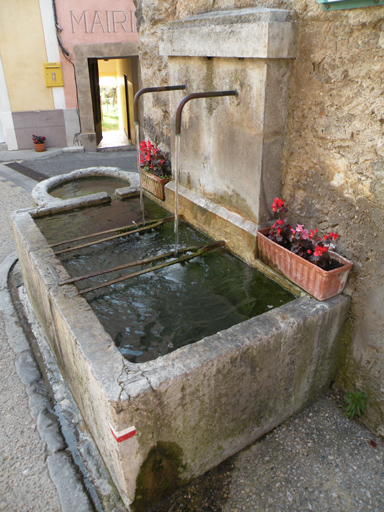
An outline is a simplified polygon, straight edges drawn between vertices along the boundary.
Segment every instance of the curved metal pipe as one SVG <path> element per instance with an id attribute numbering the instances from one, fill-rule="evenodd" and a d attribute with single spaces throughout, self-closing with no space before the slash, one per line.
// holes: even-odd
<path id="1" fill-rule="evenodd" d="M 220 91 L 208 92 L 192 93 L 184 97 L 177 108 L 176 115 L 175 136 L 180 136 L 181 132 L 181 121 L 182 111 L 186 103 L 191 100 L 194 99 L 227 96 L 237 96 L 237 90 L 232 90 L 230 91 Z"/>
<path id="2" fill-rule="evenodd" d="M 139 123 L 138 106 L 139 108 L 139 100 L 141 96 L 142 95 L 146 93 L 160 92 L 178 90 L 182 90 L 186 88 L 186 85 L 176 85 L 178 86 L 174 86 L 154 87 L 144 88 L 140 90 L 135 94 L 134 101 L 134 123 L 137 124 Z"/>

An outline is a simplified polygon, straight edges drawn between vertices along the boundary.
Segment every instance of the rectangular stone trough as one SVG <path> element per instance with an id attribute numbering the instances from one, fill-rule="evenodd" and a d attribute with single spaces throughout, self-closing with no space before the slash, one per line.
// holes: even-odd
<path id="1" fill-rule="evenodd" d="M 320 392 L 329 386 L 334 372 L 340 335 L 347 316 L 349 299 L 341 295 L 321 303 L 307 296 L 303 297 L 150 362 L 134 364 L 124 359 L 84 298 L 78 295 L 74 285 L 58 286 L 58 282 L 69 277 L 32 219 L 38 210 L 21 210 L 13 214 L 13 226 L 18 255 L 29 298 L 75 399 L 128 510 L 143 511 L 184 483 L 202 474 L 275 427 L 308 403 Z"/>

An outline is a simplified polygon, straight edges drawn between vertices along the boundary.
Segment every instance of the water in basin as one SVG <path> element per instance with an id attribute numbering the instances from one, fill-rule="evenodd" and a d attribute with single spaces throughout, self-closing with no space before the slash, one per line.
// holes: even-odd
<path id="1" fill-rule="evenodd" d="M 142 362 L 151 360 L 274 308 L 294 299 L 293 295 L 224 249 L 216 249 L 184 264 L 178 264 L 91 292 L 84 295 L 104 327 L 126 358 L 132 362 Z M 72 277 L 138 260 L 174 250 L 174 239 L 173 224 L 169 223 L 141 234 L 134 234 L 60 255 L 61 261 Z M 112 201 L 111 205 L 94 207 L 49 216 L 35 220 L 50 244 L 85 234 L 141 221 L 139 198 L 132 198 L 126 201 Z M 179 247 L 185 247 L 208 244 L 212 240 L 182 221 L 179 232 Z M 139 266 L 75 283 L 81 290 L 129 273 L 138 271 Z M 145 198 L 145 220 L 166 217 L 171 214 Z"/>
<path id="2" fill-rule="evenodd" d="M 62 183 L 59 185 L 50 189 L 49 193 L 54 197 L 62 199 L 68 199 L 80 197 L 104 191 L 112 195 L 117 188 L 121 188 L 129 186 L 128 181 L 123 179 L 110 177 L 111 176 L 91 176 L 93 177 L 78 178 Z"/>

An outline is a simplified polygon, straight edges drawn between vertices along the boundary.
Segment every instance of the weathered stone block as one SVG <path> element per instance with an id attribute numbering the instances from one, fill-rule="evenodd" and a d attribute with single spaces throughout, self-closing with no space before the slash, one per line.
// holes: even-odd
<path id="1" fill-rule="evenodd" d="M 24 210 L 12 215 L 17 251 L 29 298 L 76 401 L 126 505 L 131 510 L 146 510 L 153 500 L 163 497 L 165 488 L 171 491 L 183 483 L 200 475 L 276 426 L 305 405 L 330 383 L 334 372 L 340 334 L 348 314 L 349 298 L 341 296 L 320 303 L 314 299 L 304 297 L 150 362 L 134 364 L 124 359 L 110 337 L 104 330 L 85 299 L 77 293 L 73 285 L 58 286 L 58 281 L 69 277 L 31 218 L 38 210 Z"/>

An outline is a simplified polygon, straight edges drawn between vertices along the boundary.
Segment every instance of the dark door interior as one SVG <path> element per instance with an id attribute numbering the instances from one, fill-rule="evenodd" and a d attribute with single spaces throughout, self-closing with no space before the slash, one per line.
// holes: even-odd
<path id="1" fill-rule="evenodd" d="M 100 90 L 99 85 L 99 76 L 97 59 L 92 58 L 88 59 L 90 81 L 91 93 L 93 110 L 94 124 L 95 124 L 96 140 L 97 145 L 99 144 L 102 138 L 102 127 L 101 122 L 102 118 L 101 111 Z"/>

